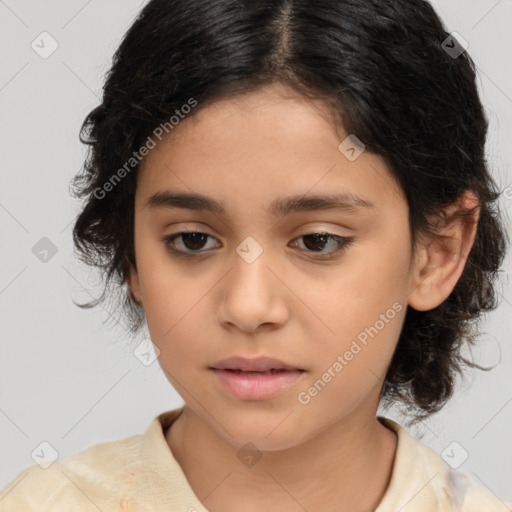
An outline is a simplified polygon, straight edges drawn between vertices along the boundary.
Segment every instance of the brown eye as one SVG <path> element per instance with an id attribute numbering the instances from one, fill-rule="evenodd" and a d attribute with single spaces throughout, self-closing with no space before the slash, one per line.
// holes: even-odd
<path id="1" fill-rule="evenodd" d="M 297 239 L 300 240 L 304 240 L 304 245 L 306 248 L 307 252 L 317 253 L 321 255 L 331 255 L 339 253 L 345 250 L 352 242 L 354 237 L 346 237 L 324 232 L 319 233 L 315 233 L 303 235 Z M 330 245 L 335 248 L 332 250 L 323 250 Z"/>
<path id="2" fill-rule="evenodd" d="M 189 256 L 194 256 L 194 253 L 198 253 L 206 252 L 199 249 L 203 249 L 208 238 L 214 238 L 206 233 L 198 232 L 181 232 L 163 237 L 163 240 L 168 250 L 177 255 Z M 176 245 L 176 240 L 181 239 L 181 243 Z"/>
<path id="3" fill-rule="evenodd" d="M 168 251 L 177 256 L 195 257 L 208 252 L 207 250 L 203 250 L 208 239 L 213 237 L 206 233 L 198 232 L 181 232 L 163 237 L 163 241 Z M 303 235 L 297 240 L 304 240 L 305 249 L 300 249 L 305 252 L 317 254 L 321 257 L 326 256 L 330 256 L 344 252 L 352 242 L 354 237 L 345 237 L 325 232 Z M 330 246 L 334 248 L 330 250 L 324 250 Z"/>
<path id="4" fill-rule="evenodd" d="M 314 251 L 321 250 L 326 247 L 332 239 L 334 238 L 324 234 L 314 234 L 310 235 L 306 235 L 300 238 L 305 239 L 305 246 L 309 249 Z"/>
<path id="5" fill-rule="evenodd" d="M 191 233 L 184 233 L 180 235 L 186 248 L 193 250 L 197 250 L 203 247 L 208 236 L 204 233 L 198 233 L 195 232 Z"/>

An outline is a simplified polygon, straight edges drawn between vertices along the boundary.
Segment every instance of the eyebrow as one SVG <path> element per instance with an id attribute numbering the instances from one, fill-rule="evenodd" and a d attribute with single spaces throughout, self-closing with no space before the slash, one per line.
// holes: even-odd
<path id="1" fill-rule="evenodd" d="M 295 212 L 330 210 L 353 212 L 363 209 L 371 209 L 376 207 L 373 203 L 351 193 L 340 193 L 336 194 L 306 195 L 297 195 L 276 199 L 269 205 L 268 214 L 275 216 L 285 216 Z M 165 190 L 157 192 L 148 198 L 145 203 L 145 207 L 152 209 L 158 209 L 162 208 L 171 209 L 175 208 L 215 213 L 227 217 L 226 208 L 223 203 L 211 197 L 196 193 L 179 193 Z"/>

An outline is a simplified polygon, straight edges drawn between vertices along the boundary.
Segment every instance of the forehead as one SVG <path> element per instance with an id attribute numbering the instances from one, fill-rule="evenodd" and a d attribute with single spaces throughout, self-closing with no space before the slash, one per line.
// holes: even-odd
<path id="1" fill-rule="evenodd" d="M 381 157 L 364 151 L 354 159 L 348 159 L 344 147 L 353 140 L 343 127 L 335 124 L 325 104 L 305 99 L 293 92 L 270 89 L 247 94 L 233 99 L 219 101 L 203 108 L 199 104 L 194 115 L 184 119 L 159 141 L 144 159 L 139 170 L 137 194 L 143 196 L 144 204 L 160 205 L 184 203 L 219 213 L 228 214 L 249 205 L 274 216 L 294 210 L 307 209 L 327 207 L 327 203 L 344 203 L 354 209 L 381 205 L 404 199 L 401 189 Z"/>

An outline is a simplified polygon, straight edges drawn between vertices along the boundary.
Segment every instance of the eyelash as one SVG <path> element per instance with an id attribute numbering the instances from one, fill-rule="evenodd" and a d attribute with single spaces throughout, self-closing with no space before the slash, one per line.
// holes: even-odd
<path id="1" fill-rule="evenodd" d="M 322 231 L 323 232 L 308 233 L 297 238 L 299 239 L 312 236 L 324 236 L 331 240 L 338 242 L 339 247 L 337 250 L 326 253 L 327 252 L 322 252 L 305 250 L 305 252 L 311 252 L 314 254 L 327 254 L 328 256 L 332 256 L 340 254 L 347 250 L 354 240 L 353 236 L 346 237 Z M 198 251 L 186 252 L 175 249 L 172 245 L 175 239 L 180 237 L 183 235 L 191 234 L 206 235 L 207 237 L 214 238 L 209 234 L 197 231 L 187 231 L 181 232 L 164 236 L 162 239 L 168 251 L 177 257 L 194 258 L 199 256 L 203 253 L 207 253 L 207 251 Z M 315 259 L 323 259 L 321 257 Z"/>

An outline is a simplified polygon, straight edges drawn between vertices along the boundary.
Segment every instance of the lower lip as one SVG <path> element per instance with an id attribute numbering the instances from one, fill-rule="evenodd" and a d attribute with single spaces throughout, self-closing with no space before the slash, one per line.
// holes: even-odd
<path id="1" fill-rule="evenodd" d="M 298 380 L 305 372 L 298 370 L 282 371 L 278 373 L 268 374 L 245 372 L 236 373 L 232 371 L 226 370 L 212 369 L 222 386 L 235 397 L 242 400 L 259 401 L 266 400 L 271 398 L 295 384 Z"/>

